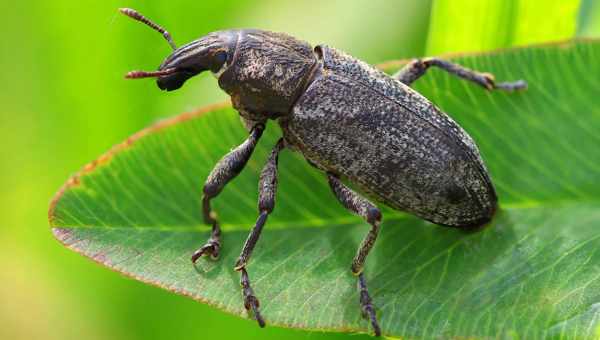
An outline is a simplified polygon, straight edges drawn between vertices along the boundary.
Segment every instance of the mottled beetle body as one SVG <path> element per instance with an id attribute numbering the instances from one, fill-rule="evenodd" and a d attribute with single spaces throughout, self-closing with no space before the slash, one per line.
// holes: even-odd
<path id="1" fill-rule="evenodd" d="M 496 207 L 496 196 L 486 169 L 472 140 L 463 129 L 421 95 L 402 83 L 360 61 L 326 46 L 316 47 L 320 59 L 318 71 L 307 89 L 299 98 L 290 115 L 280 119 L 285 139 L 313 163 L 323 170 L 343 176 L 365 192 L 394 208 L 409 212 L 436 223 L 460 227 L 478 226 L 489 221 Z"/>
<path id="2" fill-rule="evenodd" d="M 323 45 L 314 47 L 289 35 L 258 30 L 231 30 L 211 33 L 174 51 L 155 72 L 130 71 L 128 78 L 157 77 L 157 85 L 164 90 L 177 90 L 189 78 L 205 70 L 211 70 L 218 79 L 219 86 L 231 96 L 232 103 L 250 134 L 246 141 L 221 159 L 207 179 L 203 191 L 203 211 L 205 222 L 213 226 L 211 237 L 191 258 L 194 262 L 203 255 L 218 256 L 221 245 L 219 224 L 209 202 L 243 169 L 269 120 L 275 120 L 282 128 L 283 136 L 275 146 L 261 173 L 259 187 L 258 219 L 243 248 L 235 267 L 240 273 L 244 305 L 263 327 L 265 322 L 260 314 L 258 301 L 251 288 L 246 266 L 268 216 L 274 210 L 277 185 L 277 161 L 279 152 L 286 147 L 301 153 L 309 163 L 326 173 L 334 195 L 347 209 L 363 217 L 371 227 L 353 259 L 351 269 L 358 277 L 359 297 L 363 315 L 369 319 L 376 335 L 381 333 L 363 273 L 364 262 L 376 239 L 380 227 L 381 213 L 375 205 L 343 183 L 343 178 L 364 193 L 396 209 L 409 212 L 434 223 L 458 227 L 475 227 L 487 223 L 493 216 L 497 203 L 496 194 L 477 147 L 465 131 L 424 97 L 409 87 L 412 82 L 424 74 L 428 67 L 435 66 L 489 89 L 515 90 L 527 86 L 523 81 L 496 84 L 491 75 L 477 72 L 434 58 L 413 61 L 394 76 L 390 76 L 344 53 Z M 124 9 L 124 13 L 159 30 L 174 47 L 167 32 L 132 10 Z"/>
<path id="3" fill-rule="evenodd" d="M 327 46 L 318 46 L 313 49 L 309 44 L 284 34 L 255 30 L 233 30 L 213 33 L 178 49 L 160 68 L 164 69 L 192 62 L 185 59 L 186 54 L 197 58 L 200 50 L 209 61 L 211 56 L 221 51 L 227 54 L 227 61 L 211 70 L 218 76 L 219 86 L 231 96 L 234 106 L 240 113 L 248 128 L 271 119 L 276 119 L 283 129 L 286 146 L 298 151 L 314 165 L 323 170 L 346 178 L 364 192 L 394 208 L 409 212 L 435 223 L 460 227 L 478 226 L 489 221 L 496 207 L 496 196 L 486 169 L 472 140 L 462 128 L 425 98 L 409 87 L 365 63 Z M 157 79 L 162 89 L 175 89 L 174 85 L 166 85 L 175 78 L 177 88 L 182 85 L 182 77 L 172 75 Z M 210 62 L 205 62 L 206 68 L 211 71 Z"/>

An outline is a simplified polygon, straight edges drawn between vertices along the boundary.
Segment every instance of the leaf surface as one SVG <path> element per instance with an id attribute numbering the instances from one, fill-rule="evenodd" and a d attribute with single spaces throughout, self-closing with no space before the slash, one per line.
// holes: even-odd
<path id="1" fill-rule="evenodd" d="M 470 233 L 431 224 L 386 208 L 381 234 L 366 264 L 366 274 L 383 331 L 388 336 L 419 338 L 448 337 L 584 338 L 597 335 L 600 294 L 600 107 L 600 42 L 582 41 L 455 58 L 460 64 L 494 73 L 498 80 L 527 79 L 530 89 L 516 93 L 490 92 L 434 69 L 414 86 L 459 122 L 478 143 L 498 192 L 501 208 L 493 222 L 484 229 Z M 48 214 L 53 233 L 64 245 L 115 270 L 245 317 L 237 274 L 232 268 L 256 215 L 258 173 L 281 132 L 271 123 L 246 168 L 213 203 L 224 226 L 222 257 L 218 262 L 201 260 L 195 269 L 189 257 L 209 236 L 209 228 L 201 223 L 200 196 L 204 179 L 221 156 L 243 141 L 246 135 L 235 112 L 225 104 L 170 119 L 138 133 L 74 175 L 57 195 Z M 364 222 L 345 211 L 329 191 L 324 176 L 287 149 L 280 156 L 280 182 L 276 207 L 247 267 L 264 315 L 269 325 L 336 331 L 368 332 L 368 323 L 361 319 L 355 280 L 348 269 L 356 248 L 368 229 Z M 402 63 L 391 62 L 384 66 L 390 73 Z"/>

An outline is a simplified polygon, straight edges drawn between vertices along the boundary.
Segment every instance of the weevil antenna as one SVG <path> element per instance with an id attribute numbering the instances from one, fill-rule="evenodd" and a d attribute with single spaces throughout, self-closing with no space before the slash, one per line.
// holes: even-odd
<path id="1" fill-rule="evenodd" d="M 149 26 L 153 29 L 157 31 L 162 34 L 172 48 L 174 50 L 178 49 L 177 48 L 169 32 L 160 26 L 150 20 L 135 10 L 130 8 L 120 8 L 119 11 L 125 15 L 133 19 L 141 22 Z"/>
<path id="2" fill-rule="evenodd" d="M 128 72 L 125 76 L 125 78 L 130 79 L 138 79 L 143 78 L 158 77 L 172 74 L 176 72 L 176 68 L 171 68 L 167 69 L 158 71 L 132 71 Z"/>

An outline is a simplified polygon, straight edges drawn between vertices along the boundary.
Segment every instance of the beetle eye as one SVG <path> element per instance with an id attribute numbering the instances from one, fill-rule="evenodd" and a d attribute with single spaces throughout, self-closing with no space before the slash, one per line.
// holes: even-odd
<path id="1" fill-rule="evenodd" d="M 213 61 L 211 67 L 211 71 L 215 73 L 217 73 L 222 67 L 226 61 L 227 59 L 227 53 L 223 51 L 218 51 L 213 57 Z"/>
<path id="2" fill-rule="evenodd" d="M 226 61 L 227 55 L 224 51 L 219 51 L 215 56 L 215 58 L 217 62 L 222 64 L 223 63 Z"/>

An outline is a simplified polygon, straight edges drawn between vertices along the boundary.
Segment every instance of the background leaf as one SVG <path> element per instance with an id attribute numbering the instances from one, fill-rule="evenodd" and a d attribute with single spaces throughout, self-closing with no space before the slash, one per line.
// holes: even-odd
<path id="1" fill-rule="evenodd" d="M 582 0 L 581 5 L 578 23 L 577 35 L 585 37 L 596 37 L 600 36 L 600 2 L 593 0 Z"/>
<path id="2" fill-rule="evenodd" d="M 432 8 L 426 54 L 433 55 L 450 52 L 482 51 L 513 46 L 552 41 L 564 40 L 573 37 L 576 32 L 580 1 L 546 0 L 513 0 L 467 1 L 439 0 L 434 2 Z"/>
<path id="3" fill-rule="evenodd" d="M 540 338 L 548 337 L 587 338 L 597 333 L 597 305 L 600 292 L 600 260 L 599 255 L 600 197 L 598 132 L 600 128 L 600 107 L 598 102 L 600 42 L 576 43 L 512 50 L 497 54 L 458 58 L 458 62 L 477 69 L 493 72 L 499 80 L 528 79 L 530 90 L 513 94 L 491 93 L 435 70 L 416 84 L 416 88 L 454 117 L 477 140 L 499 192 L 502 210 L 490 226 L 474 234 L 437 226 L 386 209 L 381 235 L 365 269 L 385 333 L 394 336 L 431 338 L 435 336 Z M 257 174 L 279 133 L 272 123 L 246 170 L 216 199 L 215 206 L 225 226 L 224 252 L 219 263 L 202 262 L 196 271 L 189 261 L 190 252 L 202 244 L 209 233 L 200 221 L 200 186 L 217 159 L 245 137 L 235 112 L 228 108 L 214 108 L 204 114 L 193 113 L 163 123 L 129 140 L 73 177 L 49 214 L 54 233 L 64 244 L 109 267 L 143 280 L 209 303 L 230 312 L 243 315 L 237 274 L 231 269 L 249 227 L 256 218 Z M 344 211 L 330 194 L 323 177 L 297 156 L 286 151 L 281 157 L 281 181 L 277 205 L 248 268 L 269 324 L 313 329 L 366 331 L 366 323 L 360 319 L 354 280 L 347 267 L 367 226 Z"/>

